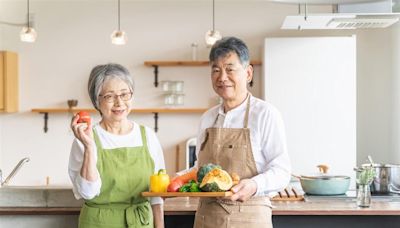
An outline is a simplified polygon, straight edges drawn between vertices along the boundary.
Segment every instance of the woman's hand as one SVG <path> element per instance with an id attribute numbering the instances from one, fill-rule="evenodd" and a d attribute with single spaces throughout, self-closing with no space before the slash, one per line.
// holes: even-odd
<path id="1" fill-rule="evenodd" d="M 98 173 L 96 165 L 96 160 L 94 155 L 95 151 L 93 149 L 93 133 L 92 128 L 91 121 L 88 121 L 88 123 L 78 123 L 79 115 L 77 114 L 71 119 L 71 128 L 76 138 L 81 141 L 84 146 L 84 150 L 83 159 L 80 175 L 85 179 L 89 181 L 94 181 L 98 179 Z"/>
<path id="2" fill-rule="evenodd" d="M 87 148 L 91 147 L 91 143 L 93 142 L 93 138 L 92 125 L 90 120 L 89 123 L 78 123 L 79 115 L 77 114 L 72 118 L 71 123 L 71 128 L 73 132 L 75 137 L 82 142 L 86 149 Z"/>

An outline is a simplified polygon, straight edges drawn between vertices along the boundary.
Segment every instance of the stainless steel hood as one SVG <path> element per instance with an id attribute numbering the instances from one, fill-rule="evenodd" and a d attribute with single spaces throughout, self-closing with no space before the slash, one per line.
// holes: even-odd
<path id="1" fill-rule="evenodd" d="M 324 30 L 329 29 L 361 29 L 384 28 L 388 27 L 399 21 L 400 13 L 392 11 L 398 11 L 400 1 L 385 0 L 383 1 L 366 3 L 348 4 L 341 4 L 337 5 L 337 13 L 316 14 L 306 13 L 308 12 L 287 16 L 284 21 L 281 29 L 320 29 Z"/>

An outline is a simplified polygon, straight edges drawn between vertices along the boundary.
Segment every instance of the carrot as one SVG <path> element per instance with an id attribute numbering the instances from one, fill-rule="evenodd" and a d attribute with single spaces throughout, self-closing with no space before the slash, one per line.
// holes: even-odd
<path id="1" fill-rule="evenodd" d="M 173 181 L 178 179 L 181 180 L 184 184 L 189 182 L 191 180 L 195 180 L 197 183 L 197 168 L 194 168 L 189 172 L 180 176 L 174 177 L 171 181 L 171 182 L 175 182 Z"/>

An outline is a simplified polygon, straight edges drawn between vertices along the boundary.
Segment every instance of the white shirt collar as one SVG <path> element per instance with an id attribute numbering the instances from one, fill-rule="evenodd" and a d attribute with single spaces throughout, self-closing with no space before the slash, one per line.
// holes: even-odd
<path id="1" fill-rule="evenodd" d="M 218 115 L 222 115 L 224 116 L 228 114 L 229 113 L 234 113 L 242 111 L 246 109 L 247 105 L 247 100 L 250 99 L 251 94 L 249 92 L 245 100 L 238 106 L 234 108 L 226 113 L 224 111 L 224 107 L 223 103 L 219 106 L 218 113 Z"/>

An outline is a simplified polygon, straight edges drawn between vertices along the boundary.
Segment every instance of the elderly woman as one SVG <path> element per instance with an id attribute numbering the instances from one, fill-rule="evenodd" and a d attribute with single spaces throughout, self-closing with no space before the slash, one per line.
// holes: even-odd
<path id="1" fill-rule="evenodd" d="M 77 199 L 82 198 L 86 201 L 81 210 L 79 221 L 79 227 L 87 228 L 92 227 L 164 227 L 162 206 L 163 202 L 161 198 L 153 198 L 149 200 L 141 196 L 141 192 L 148 190 L 150 176 L 157 170 L 165 168 L 162 149 L 156 135 L 150 128 L 142 126 L 127 119 L 132 107 L 134 83 L 127 69 L 117 63 L 95 66 L 91 72 L 88 84 L 88 90 L 90 98 L 94 106 L 99 112 L 101 116 L 100 122 L 95 124 L 77 123 L 79 118 L 76 114 L 71 122 L 71 127 L 75 136 L 71 149 L 69 165 L 69 173 L 73 186 L 73 191 Z"/>

